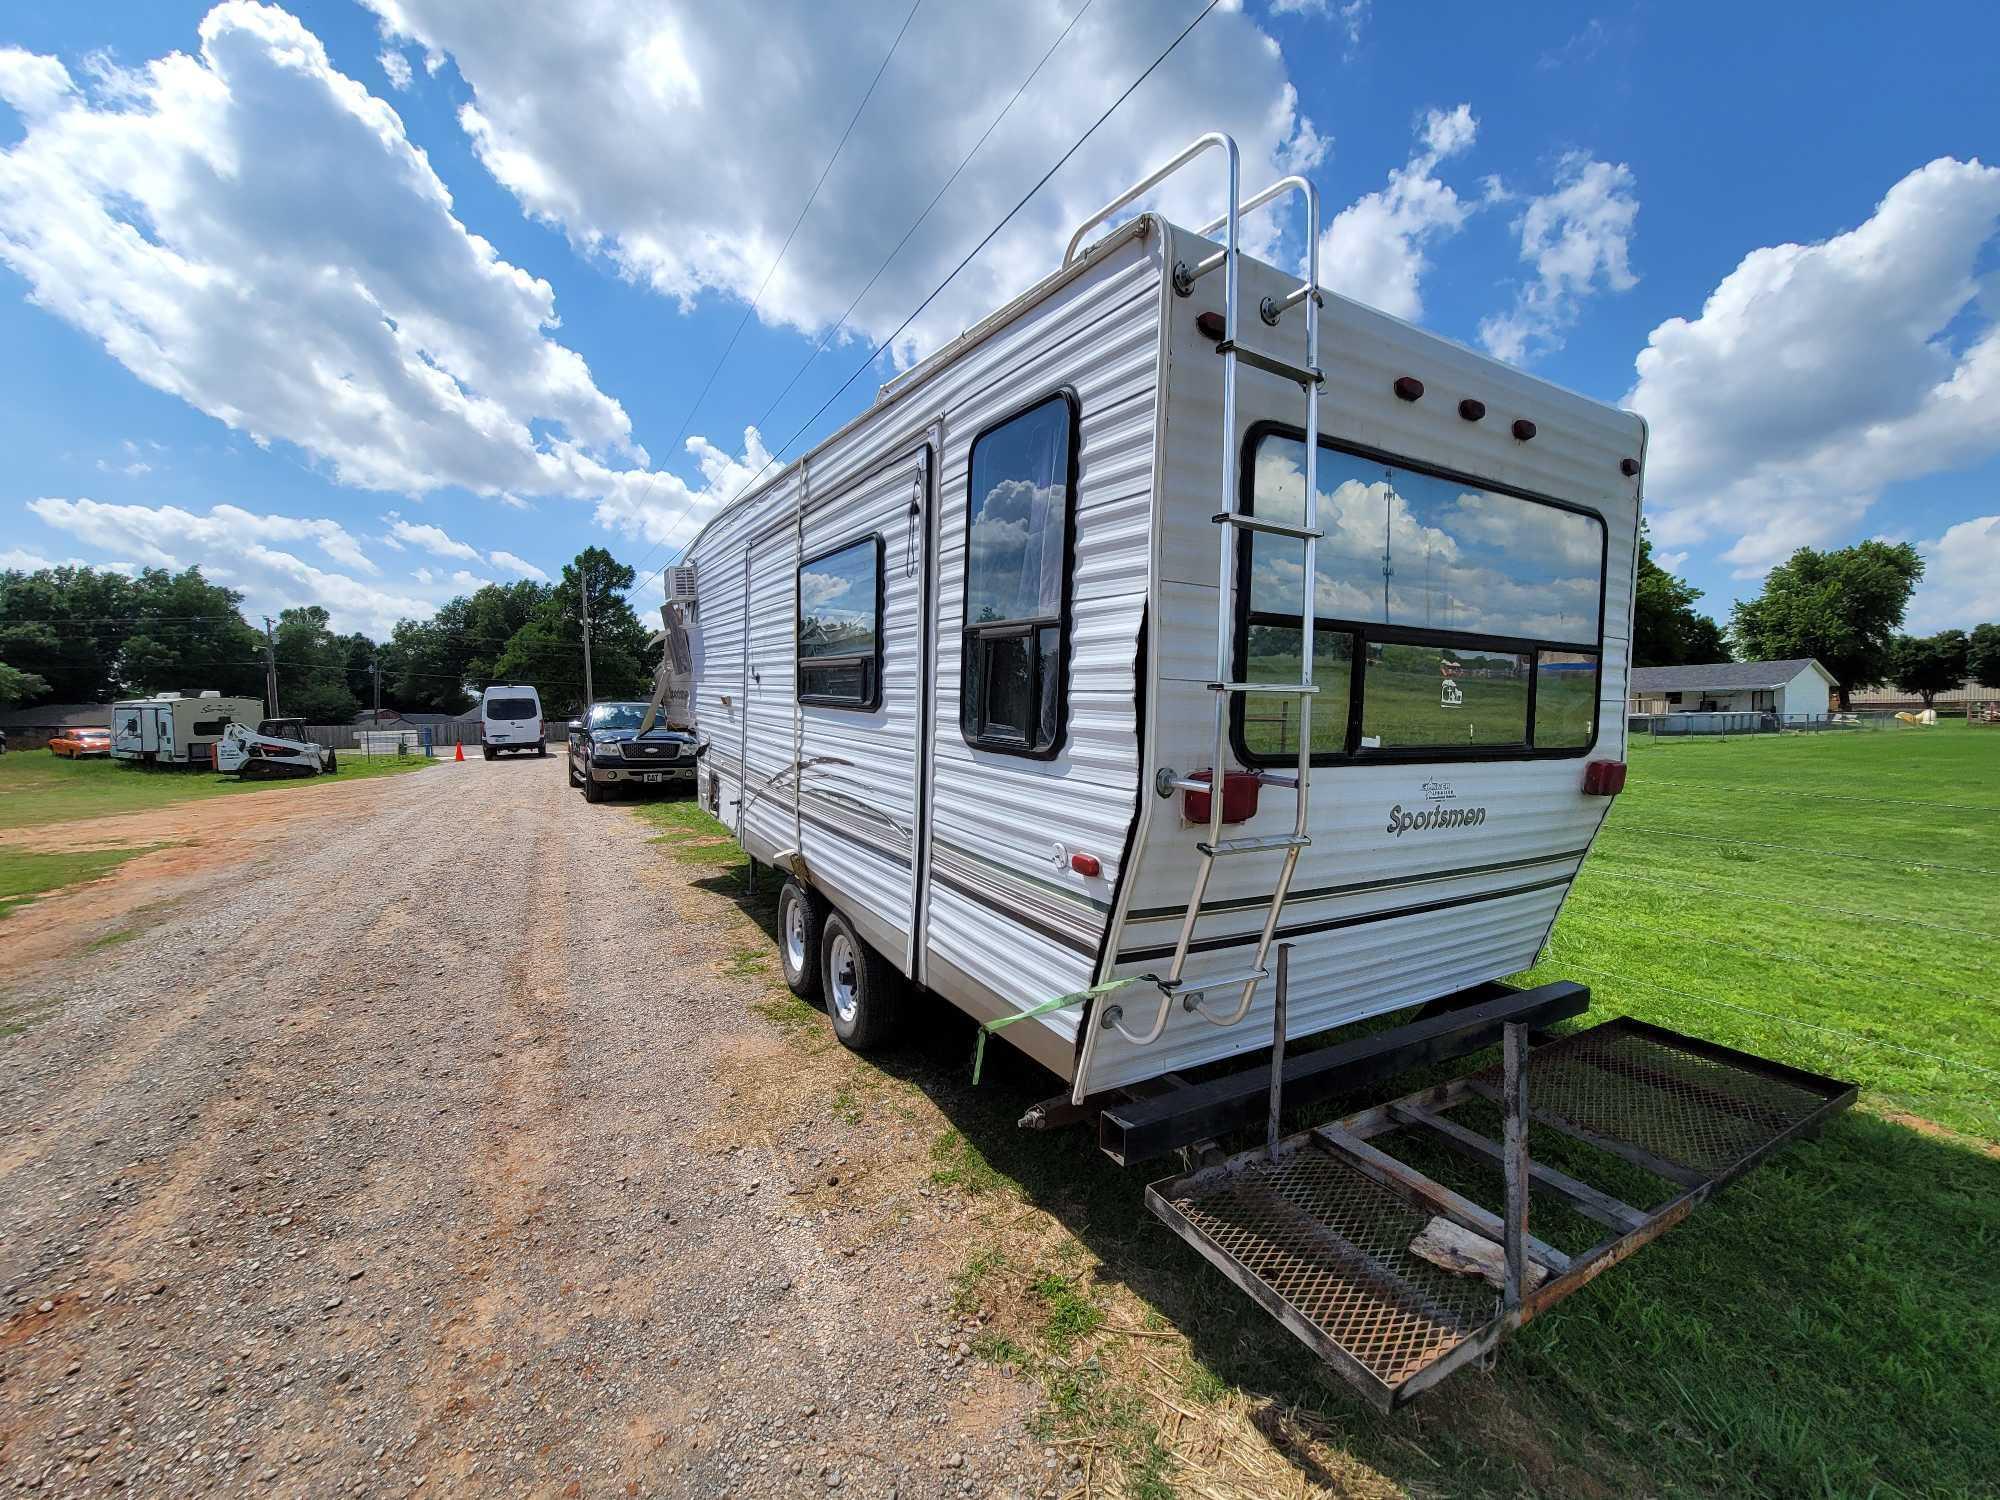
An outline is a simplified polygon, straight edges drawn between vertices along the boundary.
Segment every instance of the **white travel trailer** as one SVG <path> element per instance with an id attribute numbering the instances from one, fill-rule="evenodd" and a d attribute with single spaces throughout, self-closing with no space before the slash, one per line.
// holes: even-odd
<path id="1" fill-rule="evenodd" d="M 216 690 L 207 690 L 198 694 L 164 693 L 152 698 L 117 701 L 112 706 L 112 757 L 134 762 L 206 767 L 212 764 L 212 750 L 231 723 L 258 724 L 265 710 L 261 699 L 224 697 Z"/>
<path id="2" fill-rule="evenodd" d="M 1298 1037 L 1461 990 L 1532 964 L 1610 802 L 1585 786 L 1588 766 L 1620 761 L 1645 424 L 1356 303 L 1329 294 L 1318 317 L 1297 276 L 1144 213 L 1104 236 L 1013 302 L 886 386 L 867 413 L 716 515 L 689 547 L 702 796 L 757 860 L 788 870 L 786 966 L 812 989 L 817 897 L 854 944 L 986 1023 L 1077 996 L 1001 1032 L 1086 1096 L 1271 1044 L 1270 940 L 1294 943 L 1288 1033 Z M 1213 807 L 1202 783 L 1220 764 L 1226 791 Z M 1318 577 L 1312 609 L 1302 599 L 1309 558 Z"/>
<path id="3" fill-rule="evenodd" d="M 1104 1149 L 1132 1161 L 1268 1118 L 1269 1146 L 1148 1189 L 1153 1211 L 1384 1407 L 1410 1398 L 1675 1222 L 1731 1177 L 1853 1098 L 1853 1088 L 1622 1018 L 1535 1047 L 1535 1109 L 1528 1108 L 1529 1028 L 1581 1012 L 1589 992 L 1564 982 L 1519 991 L 1495 981 L 1533 964 L 1624 776 L 1625 703 L 1646 427 L 1638 416 L 1590 401 L 1355 303 L 1238 252 L 1239 216 L 1281 197 L 1302 197 L 1308 257 L 1320 240 L 1316 198 L 1297 177 L 1242 201 L 1233 142 L 1210 135 L 1086 222 L 1056 272 L 885 387 L 869 411 L 713 518 L 686 551 L 700 794 L 756 861 L 784 869 L 779 946 L 793 988 L 824 997 L 837 1035 L 854 1047 L 884 1039 L 913 988 L 952 1002 L 1063 1078 L 1068 1096 L 1029 1110 L 1024 1126 L 1095 1113 Z M 1280 1106 L 1499 1041 L 1505 1065 L 1281 1141 Z M 1539 1124 L 1661 1174 L 1678 1196 L 1637 1207 L 1526 1157 L 1529 1115 Z M 1086 236 L 1179 167 L 1213 151 L 1228 163 L 1228 213 L 1194 233 L 1143 213 L 1084 246 Z M 1505 1218 L 1424 1177 L 1369 1141 L 1407 1127 L 1503 1165 Z M 1529 1175 L 1613 1234 L 1573 1257 L 1526 1233 Z M 1287 1057 L 1284 1042 L 1422 1004 L 1417 1018 Z M 1444 1112 L 1502 1100 L 1503 1141 Z M 1202 1068 L 1268 1049 L 1268 1068 Z"/>

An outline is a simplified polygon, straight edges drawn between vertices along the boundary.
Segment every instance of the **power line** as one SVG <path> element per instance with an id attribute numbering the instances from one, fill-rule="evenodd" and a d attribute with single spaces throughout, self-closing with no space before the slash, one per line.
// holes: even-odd
<path id="1" fill-rule="evenodd" d="M 741 335 L 809 212 L 900 45 L 923 0 L 915 0 L 878 69 L 852 114 L 833 152 L 828 159 L 784 241 L 699 392 L 666 450 L 668 454 L 675 452 Z M 659 471 L 655 470 L 635 504 L 643 504 L 657 485 Z"/>
<path id="2" fill-rule="evenodd" d="M 719 509 L 725 509 L 741 498 L 778 457 L 804 434 L 945 289 L 1148 78 L 1221 1 L 1207 0 L 1202 9 L 994 226 L 886 338 L 880 341 L 840 385 Z M 666 564 L 660 565 L 639 586 L 659 576 Z"/>
<path id="3" fill-rule="evenodd" d="M 1011 97 L 913 221 L 844 310 L 836 324 L 825 333 L 766 408 L 755 424 L 761 433 L 780 404 L 849 321 L 850 317 L 968 166 L 1096 0 L 1086 0 L 1018 86 Z M 668 525 L 663 536 L 634 564 L 635 570 L 645 564 L 667 541 L 673 527 L 690 509 L 696 496 L 691 493 Z"/>

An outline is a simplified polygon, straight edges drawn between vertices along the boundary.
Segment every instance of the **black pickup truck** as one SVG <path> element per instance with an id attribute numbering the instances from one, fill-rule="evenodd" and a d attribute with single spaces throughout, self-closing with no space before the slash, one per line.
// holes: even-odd
<path id="1" fill-rule="evenodd" d="M 693 787 L 696 776 L 694 735 L 657 725 L 643 734 L 638 733 L 648 705 L 643 702 L 603 702 L 592 705 L 581 719 L 570 721 L 568 738 L 569 784 L 581 788 L 587 801 L 595 804 L 620 787 L 644 788 Z"/>

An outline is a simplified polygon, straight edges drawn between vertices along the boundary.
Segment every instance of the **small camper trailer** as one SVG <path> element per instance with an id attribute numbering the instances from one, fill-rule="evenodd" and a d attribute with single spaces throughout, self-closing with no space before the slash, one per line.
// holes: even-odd
<path id="1" fill-rule="evenodd" d="M 836 1034 L 855 1047 L 886 1039 L 916 993 L 954 1004 L 1064 1081 L 1042 1120 L 1096 1106 L 1105 1149 L 1133 1161 L 1261 1117 L 1269 1073 L 1271 1157 L 1160 1197 L 1156 1211 L 1386 1405 L 1415 1393 L 1684 1211 L 1621 1209 L 1615 1241 L 1561 1265 L 1523 1313 L 1523 1250 L 1525 1146 L 1509 1134 L 1509 1217 L 1480 1216 L 1364 1144 L 1390 1116 L 1305 1143 L 1276 1141 L 1278 1087 L 1368 1061 L 1372 1078 L 1507 1038 L 1506 1091 L 1523 1077 L 1526 1029 L 1582 1010 L 1581 985 L 1513 991 L 1495 981 L 1533 965 L 1624 776 L 1625 703 L 1646 429 L 1640 417 L 1576 395 L 1318 287 L 1318 201 L 1300 177 L 1243 200 L 1233 142 L 1211 134 L 1079 227 L 1058 270 L 891 382 L 856 420 L 716 514 L 685 551 L 700 797 L 757 862 L 781 870 L 780 949 L 793 988 L 824 999 Z M 1328 1218 L 1327 1171 L 1508 1245 L 1509 1290 L 1491 1319 L 1436 1317 L 1419 1268 L 1377 1277 L 1340 1249 L 1360 1232 Z M 1372 1282 L 1355 1305 L 1409 1302 L 1410 1339 L 1370 1365 L 1352 1330 L 1298 1307 L 1243 1246 L 1275 1235 L 1318 1276 Z M 1096 232 L 1175 169 L 1220 155 L 1228 167 L 1222 217 L 1192 232 L 1149 212 Z M 1240 253 L 1241 217 L 1275 202 L 1300 203 L 1305 277 Z M 1286 1042 L 1427 1002 L 1444 1010 L 1397 1033 L 1284 1061 Z M 1225 1232 L 1213 1203 L 1261 1170 L 1308 1173 Z M 1278 1059 L 1260 1072 L 1187 1083 L 1190 1071 L 1250 1053 Z M 1661 1078 L 1680 1068 L 1665 1041 L 1620 1034 Z M 1293 1238 L 1270 1218 L 1280 1198 L 1313 1222 Z"/>
<path id="2" fill-rule="evenodd" d="M 262 699 L 227 697 L 212 689 L 197 694 L 165 693 L 152 698 L 119 701 L 112 705 L 112 757 L 130 762 L 205 768 L 213 763 L 212 749 L 231 723 L 257 724 L 264 712 Z"/>
<path id="3" fill-rule="evenodd" d="M 1459 991 L 1531 965 L 1608 807 L 1590 768 L 1620 761 L 1645 429 L 1640 417 L 1582 398 L 1234 252 L 1235 216 L 1196 234 L 1143 213 L 1069 255 L 1060 270 L 884 388 L 870 411 L 716 516 L 688 547 L 702 796 L 757 861 L 780 867 L 896 971 L 986 1022 L 1126 977 L 1138 983 L 1038 1013 L 1001 1033 L 1085 1096 L 1270 1045 L 1272 942 L 1294 944 L 1288 1029 L 1297 1037 Z"/>

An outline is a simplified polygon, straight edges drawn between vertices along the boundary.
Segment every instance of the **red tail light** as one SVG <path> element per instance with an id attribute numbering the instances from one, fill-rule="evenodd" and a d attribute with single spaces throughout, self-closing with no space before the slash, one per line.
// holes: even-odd
<path id="1" fill-rule="evenodd" d="M 1622 791 L 1626 783 L 1627 767 L 1625 763 L 1608 761 L 1593 761 L 1586 766 L 1583 788 L 1584 795 L 1613 797 Z"/>
<path id="2" fill-rule="evenodd" d="M 1221 821 L 1225 824 L 1243 823 L 1252 819 L 1258 810 L 1260 781 L 1252 772 L 1227 772 L 1224 777 Z M 1184 814 L 1189 822 L 1208 824 L 1211 817 L 1211 792 L 1189 790 L 1184 793 Z M 1206 782 L 1212 782 L 1210 771 L 1191 772 L 1189 779 Z"/>
<path id="3" fill-rule="evenodd" d="M 1070 856 L 1070 867 L 1074 872 L 1087 877 L 1097 877 L 1101 872 L 1101 863 L 1095 855 L 1079 852 Z"/>

